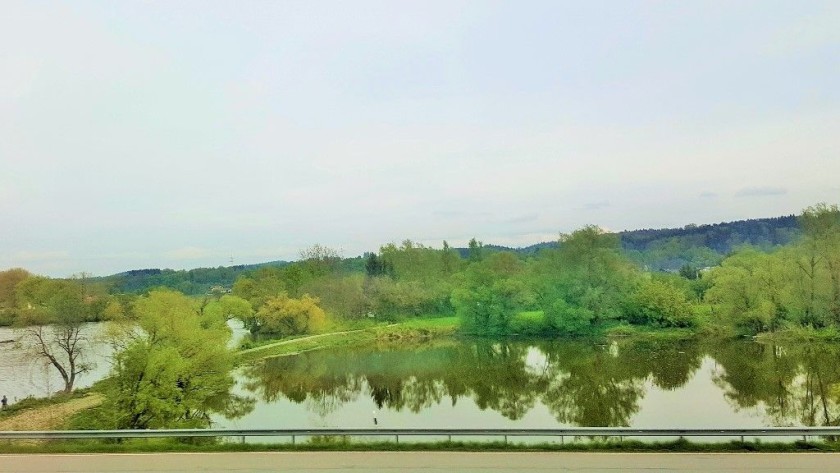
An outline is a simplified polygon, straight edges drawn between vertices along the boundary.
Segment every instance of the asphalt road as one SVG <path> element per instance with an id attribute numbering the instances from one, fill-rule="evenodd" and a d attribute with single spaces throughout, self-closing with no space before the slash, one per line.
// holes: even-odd
<path id="1" fill-rule="evenodd" d="M 640 453 L 636 454 L 610 453 L 485 452 L 477 453 L 443 452 L 278 452 L 274 453 L 202 453 L 152 454 L 0 455 L 0 472 L 29 473 L 60 472 L 64 473 L 121 472 L 198 472 L 209 473 L 250 472 L 320 473 L 367 472 L 421 472 L 425 473 L 452 472 L 704 472 L 823 472 L 840 471 L 840 454 L 817 453 L 747 454 Z"/>

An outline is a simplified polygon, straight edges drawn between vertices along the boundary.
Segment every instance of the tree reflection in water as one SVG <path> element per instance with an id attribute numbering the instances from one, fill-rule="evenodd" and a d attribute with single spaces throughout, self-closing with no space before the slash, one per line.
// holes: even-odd
<path id="1" fill-rule="evenodd" d="M 631 416 L 638 411 L 638 402 L 645 393 L 645 384 L 648 379 L 667 390 L 682 386 L 700 365 L 701 353 L 695 344 L 599 346 L 591 343 L 570 341 L 533 343 L 475 340 L 464 342 L 438 343 L 430 347 L 403 348 L 387 347 L 346 349 L 339 351 L 318 351 L 270 359 L 251 366 L 246 370 L 247 388 L 266 402 L 273 402 L 283 397 L 297 403 L 307 402 L 311 410 L 323 416 L 361 395 L 369 396 L 377 407 L 398 411 L 407 410 L 417 413 L 448 400 L 454 406 L 460 398 L 469 398 L 482 410 L 492 410 L 511 420 L 520 419 L 540 401 L 560 422 L 593 426 L 626 425 Z"/>
<path id="2" fill-rule="evenodd" d="M 297 403 L 306 402 L 309 410 L 323 416 L 360 397 L 368 396 L 378 408 L 418 413 L 443 403 L 457 404 L 459 399 L 469 399 L 482 410 L 494 411 L 511 420 L 521 419 L 538 404 L 543 404 L 559 423 L 582 426 L 626 426 L 639 410 L 640 402 L 650 387 L 666 391 L 680 390 L 693 378 L 706 356 L 714 360 L 712 379 L 735 410 L 760 408 L 766 415 L 766 425 L 840 425 L 840 348 L 827 345 L 783 346 L 745 342 L 625 342 L 606 345 L 582 341 L 504 341 L 470 340 L 466 341 L 440 341 L 430 346 L 408 347 L 381 346 L 327 351 L 318 351 L 271 359 L 246 368 L 247 388 L 267 403 L 285 398 Z"/>

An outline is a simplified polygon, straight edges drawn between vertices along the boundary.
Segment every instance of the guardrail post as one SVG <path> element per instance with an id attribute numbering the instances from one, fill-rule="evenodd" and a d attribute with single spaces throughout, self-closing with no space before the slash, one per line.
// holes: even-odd
<path id="1" fill-rule="evenodd" d="M 296 436 L 294 435 L 291 436 L 292 444 L 294 447 L 296 444 Z"/>
<path id="2" fill-rule="evenodd" d="M 396 443 L 398 444 L 399 442 L 399 436 L 397 433 L 395 436 Z"/>
<path id="3" fill-rule="evenodd" d="M 504 435 L 504 442 L 506 446 L 508 442 L 508 436 L 506 435 Z"/>
<path id="4" fill-rule="evenodd" d="M 452 442 L 452 438 L 451 434 L 449 435 L 448 436 L 448 443 L 451 443 Z"/>
<path id="5" fill-rule="evenodd" d="M 561 435 L 560 437 L 561 441 L 561 445 L 564 445 L 564 436 Z"/>

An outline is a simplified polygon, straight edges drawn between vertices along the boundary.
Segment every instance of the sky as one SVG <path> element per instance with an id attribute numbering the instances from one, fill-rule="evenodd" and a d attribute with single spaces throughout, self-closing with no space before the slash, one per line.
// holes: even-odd
<path id="1" fill-rule="evenodd" d="M 0 19 L 0 269 L 18 267 L 58 278 L 81 272 L 103 275 L 139 268 L 188 268 L 298 259 L 301 250 L 319 242 L 351 257 L 406 238 L 439 248 L 444 240 L 461 247 L 472 237 L 487 243 L 524 247 L 592 223 L 610 230 L 669 227 L 794 214 L 817 202 L 840 202 L 840 1 L 458 1 L 36 1 L 5 0 Z"/>

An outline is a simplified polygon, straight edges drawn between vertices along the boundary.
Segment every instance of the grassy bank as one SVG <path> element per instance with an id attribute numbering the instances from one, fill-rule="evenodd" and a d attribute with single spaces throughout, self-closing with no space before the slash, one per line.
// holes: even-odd
<path id="1" fill-rule="evenodd" d="M 631 440 L 528 444 L 508 443 L 502 441 L 472 442 L 450 441 L 415 443 L 377 442 L 352 442 L 335 439 L 327 440 L 315 439 L 307 443 L 253 444 L 233 442 L 215 442 L 207 440 L 181 441 L 174 439 L 135 439 L 119 442 L 114 441 L 82 440 L 50 441 L 38 444 L 26 443 L 22 441 L 5 441 L 0 444 L 0 453 L 129 453 L 174 452 L 254 452 L 277 451 L 451 451 L 474 452 L 501 451 L 535 452 L 542 451 L 569 452 L 717 452 L 737 453 L 756 452 L 762 453 L 777 452 L 840 452 L 840 442 L 798 441 L 792 443 L 736 441 L 721 443 L 696 443 L 681 439 L 665 442 L 644 442 Z"/>
<path id="2" fill-rule="evenodd" d="M 681 341 L 696 338 L 698 335 L 695 330 L 686 328 L 661 328 L 646 326 L 635 326 L 624 324 L 619 324 L 604 329 L 603 334 L 608 340 L 650 341 Z"/>
<path id="3" fill-rule="evenodd" d="M 67 394 L 62 393 L 58 393 L 50 397 L 40 398 L 28 397 L 20 400 L 14 403 L 9 404 L 5 409 L 0 410 L 0 422 L 19 415 L 24 412 L 64 403 L 70 401 L 86 397 L 90 392 L 89 388 L 75 390 L 71 393 Z"/>
<path id="4" fill-rule="evenodd" d="M 840 341 L 840 330 L 833 328 L 829 328 L 817 329 L 800 327 L 782 329 L 777 331 L 761 333 L 755 336 L 756 340 L 762 342 L 790 343 L 794 342 L 835 342 Z"/>
<path id="5" fill-rule="evenodd" d="M 243 350 L 238 353 L 238 359 L 241 364 L 263 358 L 290 355 L 313 350 L 353 346 L 380 341 L 420 341 L 452 335 L 457 331 L 459 324 L 457 317 L 436 317 L 434 318 L 419 318 L 400 323 L 385 325 L 378 325 L 366 328 L 313 335 L 281 340 L 254 348 Z"/>

